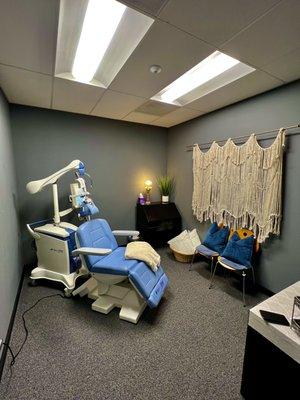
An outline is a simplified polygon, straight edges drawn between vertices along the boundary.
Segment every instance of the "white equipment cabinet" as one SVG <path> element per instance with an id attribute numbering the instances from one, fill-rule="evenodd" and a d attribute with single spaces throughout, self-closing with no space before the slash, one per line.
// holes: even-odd
<path id="1" fill-rule="evenodd" d="M 78 226 L 65 222 L 61 222 L 61 218 L 74 210 L 78 212 L 79 218 L 89 219 L 92 214 L 98 212 L 97 208 L 89 197 L 90 193 L 86 191 L 86 185 L 83 177 L 85 174 L 85 165 L 79 160 L 74 160 L 67 166 L 47 177 L 27 184 L 27 191 L 32 194 L 38 193 L 46 187 L 51 185 L 53 194 L 53 205 L 54 211 L 53 222 L 45 223 L 46 222 L 27 224 L 27 228 L 32 237 L 35 239 L 38 263 L 31 273 L 32 285 L 38 279 L 45 279 L 60 282 L 65 286 L 65 294 L 70 296 L 72 291 L 75 287 L 76 279 L 80 276 L 89 274 L 88 270 L 81 264 L 80 258 L 72 256 L 72 251 L 76 249 L 75 234 Z M 58 190 L 58 181 L 62 176 L 70 171 L 74 171 L 76 176 L 76 182 L 71 184 L 71 190 L 70 201 L 73 205 L 68 210 L 59 211 Z"/>
<path id="2" fill-rule="evenodd" d="M 43 225 L 34 229 L 37 250 L 38 266 L 32 270 L 30 278 L 33 280 L 40 279 L 47 279 L 60 282 L 64 284 L 66 288 L 65 293 L 67 294 L 74 289 L 77 278 L 82 275 L 86 275 L 88 272 L 84 266 L 80 266 L 80 260 L 73 257 L 70 252 L 76 248 L 74 244 L 74 237 L 77 227 L 69 223 L 61 222 L 59 226 L 57 226 L 50 224 Z"/>

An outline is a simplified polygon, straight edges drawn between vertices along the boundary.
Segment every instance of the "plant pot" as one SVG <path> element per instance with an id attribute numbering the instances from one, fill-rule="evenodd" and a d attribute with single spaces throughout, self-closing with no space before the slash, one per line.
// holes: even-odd
<path id="1" fill-rule="evenodd" d="M 162 203 L 169 203 L 169 196 L 162 196 Z"/>

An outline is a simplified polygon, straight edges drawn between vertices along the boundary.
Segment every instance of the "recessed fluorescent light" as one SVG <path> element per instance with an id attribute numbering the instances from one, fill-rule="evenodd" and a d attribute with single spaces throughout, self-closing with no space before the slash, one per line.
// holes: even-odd
<path id="1" fill-rule="evenodd" d="M 114 0 L 60 0 L 58 34 L 56 52 L 55 73 L 56 77 L 73 81 L 78 81 L 103 88 L 107 88 L 115 78 L 121 69 L 148 31 L 154 20 L 148 16 Z"/>
<path id="2" fill-rule="evenodd" d="M 155 96 L 152 99 L 168 103 L 180 105 L 184 105 L 194 100 L 243 76 L 255 70 L 254 69 L 229 56 L 218 51 L 215 52 L 199 63 L 165 88 Z"/>
<path id="3" fill-rule="evenodd" d="M 104 56 L 117 29 L 123 15 L 126 9 L 126 6 L 114 0 L 89 0 L 76 53 L 72 70 L 72 74 L 76 80 L 87 83 L 92 80 L 102 59 Z"/>
<path id="4" fill-rule="evenodd" d="M 216 51 L 179 78 L 171 84 L 169 88 L 162 95 L 162 100 L 167 102 L 171 102 L 180 97 L 184 94 L 189 92 L 195 88 L 206 82 L 219 75 L 230 68 L 239 63 L 239 61 L 218 51 Z"/>

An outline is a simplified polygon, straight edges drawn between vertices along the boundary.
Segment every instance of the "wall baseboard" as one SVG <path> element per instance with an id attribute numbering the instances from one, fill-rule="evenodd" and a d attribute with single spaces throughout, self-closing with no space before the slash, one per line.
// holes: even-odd
<path id="1" fill-rule="evenodd" d="M 13 309 L 10 320 L 5 340 L 6 345 L 10 343 L 10 342 L 12 331 L 14 325 L 15 317 L 18 305 L 22 287 L 24 279 L 24 269 L 23 269 L 18 287 Z M 8 349 L 9 348 L 5 345 L 4 345 L 0 360 L 0 383 L 1 381 L 3 372 L 6 360 L 7 353 Z"/>
<path id="2" fill-rule="evenodd" d="M 264 294 L 270 297 L 274 295 L 275 293 L 268 289 L 263 286 L 262 286 L 258 284 L 257 286 L 260 291 Z"/>

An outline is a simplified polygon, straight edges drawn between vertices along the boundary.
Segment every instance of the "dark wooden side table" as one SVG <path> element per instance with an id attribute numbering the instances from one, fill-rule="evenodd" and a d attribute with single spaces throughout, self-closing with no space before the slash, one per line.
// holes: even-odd
<path id="1" fill-rule="evenodd" d="M 157 247 L 164 246 L 167 242 L 169 240 L 177 235 L 181 232 L 182 225 L 181 216 L 175 204 L 176 203 L 168 203 L 164 204 L 159 202 L 154 202 L 148 205 L 143 205 L 137 204 L 136 211 L 136 229 L 139 230 L 142 240 L 149 242 L 152 246 Z"/>

